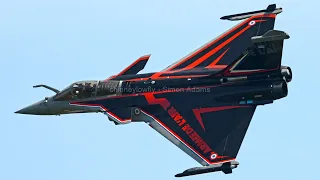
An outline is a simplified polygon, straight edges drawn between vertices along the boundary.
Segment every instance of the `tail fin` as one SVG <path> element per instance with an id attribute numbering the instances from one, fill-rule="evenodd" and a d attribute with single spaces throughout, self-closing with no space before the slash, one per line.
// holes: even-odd
<path id="1" fill-rule="evenodd" d="M 266 10 L 257 11 L 246 13 L 228 16 L 223 17 L 222 19 L 227 19 L 231 20 L 248 18 L 234 27 L 224 33 L 195 51 L 189 55 L 178 61 L 172 65 L 163 70 L 164 71 L 189 70 L 195 68 L 222 68 L 227 66 L 251 45 L 251 38 L 255 36 L 260 36 L 264 34 L 269 30 L 273 30 L 275 21 L 276 14 L 280 13 L 281 9 L 277 9 L 273 6 L 269 6 Z"/>

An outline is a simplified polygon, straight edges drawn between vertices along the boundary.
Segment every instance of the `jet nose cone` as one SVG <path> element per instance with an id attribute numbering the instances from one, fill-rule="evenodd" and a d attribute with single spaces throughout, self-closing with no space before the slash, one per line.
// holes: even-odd
<path id="1" fill-rule="evenodd" d="M 28 106 L 29 107 L 26 107 L 15 112 L 15 113 L 20 114 L 37 114 L 37 112 L 36 107 L 32 107 Z"/>
<path id="2" fill-rule="evenodd" d="M 36 103 L 19 110 L 14 113 L 21 114 L 37 115 L 41 115 L 48 114 L 48 108 L 44 105 L 42 101 Z"/>

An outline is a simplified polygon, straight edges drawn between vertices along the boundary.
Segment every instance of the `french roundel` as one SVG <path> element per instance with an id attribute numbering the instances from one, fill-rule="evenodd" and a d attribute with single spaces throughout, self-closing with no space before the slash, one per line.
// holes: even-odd
<path id="1" fill-rule="evenodd" d="M 253 20 L 254 21 L 250 21 L 249 24 L 251 26 L 255 25 L 256 22 Z"/>
<path id="2" fill-rule="evenodd" d="M 214 153 L 213 154 L 212 153 L 210 157 L 213 161 L 214 158 L 215 160 L 217 156 L 218 155 Z"/>

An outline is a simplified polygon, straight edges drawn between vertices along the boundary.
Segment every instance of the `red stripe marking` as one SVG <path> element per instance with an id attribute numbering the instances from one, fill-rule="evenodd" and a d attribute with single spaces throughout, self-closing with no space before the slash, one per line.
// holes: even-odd
<path id="1" fill-rule="evenodd" d="M 267 20 L 255 20 L 255 22 L 265 22 Z"/>
<path id="2" fill-rule="evenodd" d="M 231 42 L 242 34 L 246 31 L 251 27 L 253 27 L 249 25 L 247 26 L 243 29 L 237 33 L 233 36 L 228 39 L 212 50 L 210 51 L 206 54 L 183 69 L 191 69 L 195 67 L 204 61 L 212 55 L 218 51 Z"/>
<path id="3" fill-rule="evenodd" d="M 229 48 L 223 52 L 220 56 L 209 65 L 205 68 L 214 68 L 217 63 L 222 59 L 229 49 Z"/>
<path id="4" fill-rule="evenodd" d="M 122 122 L 123 122 L 131 120 L 130 118 L 124 119 L 121 118 L 115 114 L 110 111 L 107 112 L 116 118 L 116 119 Z"/>
<path id="5" fill-rule="evenodd" d="M 223 34 L 212 42 L 198 50 L 189 56 L 184 59 L 180 62 L 173 66 L 168 69 L 165 70 L 167 71 L 171 70 L 173 69 L 190 59 L 196 55 L 200 52 L 209 47 L 212 45 L 225 37 L 230 34 L 243 25 L 248 22 L 248 21 L 249 20 L 245 21 L 239 24 L 225 33 Z"/>
<path id="6" fill-rule="evenodd" d="M 227 67 L 227 65 L 215 65 L 211 68 L 223 69 Z"/>
<path id="7" fill-rule="evenodd" d="M 187 143 L 177 134 L 173 131 L 161 121 L 159 119 L 152 115 L 144 111 L 143 112 L 152 117 L 155 121 L 166 129 L 180 141 L 184 143 L 188 148 L 193 150 L 195 154 L 202 158 L 206 163 L 210 164 L 210 162 L 207 158 L 203 157 L 200 153 Z"/>
<path id="8" fill-rule="evenodd" d="M 192 54 L 188 56 L 181 60 L 182 61 L 178 63 L 169 68 L 164 70 L 165 71 L 169 71 L 173 69 L 190 59 L 196 55 L 200 52 L 209 47 L 212 45 L 225 37 L 230 34 L 243 25 L 251 21 L 252 19 L 259 18 L 267 17 L 274 18 L 276 17 L 276 14 L 261 14 L 259 15 L 253 16 L 246 20 L 241 23 L 240 23 L 220 36 L 212 42 L 203 47 Z"/>
<path id="9" fill-rule="evenodd" d="M 187 147 L 191 149 L 208 164 L 217 164 L 225 162 L 227 162 L 235 160 L 235 158 L 227 159 L 229 160 L 217 161 L 213 162 L 209 160 L 205 157 L 200 154 L 200 153 L 187 143 L 179 136 L 173 131 L 158 119 L 152 115 L 143 111 L 145 113 L 152 117 L 156 121 L 164 127 L 180 141 L 184 143 Z M 169 105 L 170 105 L 168 100 L 164 98 L 162 98 L 156 99 L 153 95 L 153 94 L 148 93 L 151 95 L 146 94 L 146 99 L 152 104 L 159 104 L 164 108 Z M 77 102 L 73 102 L 69 104 L 76 105 L 87 106 L 96 107 L 100 107 L 109 113 L 107 107 L 106 109 L 103 105 L 97 104 L 92 104 Z M 219 156 L 216 158 L 222 158 L 225 156 Z M 121 118 L 117 119 L 120 121 L 121 121 Z M 122 120 L 123 121 L 128 121 L 126 120 Z"/>
<path id="10" fill-rule="evenodd" d="M 170 105 L 169 101 L 168 100 L 164 98 L 160 98 L 156 99 L 152 93 L 147 93 L 146 92 L 145 97 L 148 103 L 153 105 L 156 104 L 160 104 L 162 108 L 166 110 Z"/>
<path id="11" fill-rule="evenodd" d="M 163 74 L 165 73 L 163 72 L 159 72 L 157 73 L 156 73 L 150 77 L 152 79 L 160 80 L 162 79 L 166 79 L 170 78 L 171 79 L 184 78 L 199 77 L 203 77 L 208 75 L 176 75 L 168 76 L 158 77 Z M 148 80 L 149 78 L 136 78 L 134 79 L 130 79 L 126 81 L 137 81 Z"/>
<path id="12" fill-rule="evenodd" d="M 152 117 L 155 120 L 164 127 L 180 141 L 184 143 L 188 148 L 193 150 L 195 153 L 209 164 L 221 163 L 223 161 L 212 163 L 209 159 L 205 157 L 201 154 L 185 141 L 177 134 L 167 126 L 163 123 L 162 122 L 162 121 L 158 119 L 154 116 L 144 111 L 142 111 Z M 167 99 L 163 98 L 156 99 L 153 94 L 149 93 L 150 94 L 145 94 L 146 100 L 147 98 L 148 103 L 153 104 L 159 104 L 166 110 L 170 105 L 169 101 Z M 235 159 L 228 159 L 230 160 L 226 160 L 226 161 L 230 161 Z M 222 156 L 218 156 L 217 158 L 222 158 Z"/>
<path id="13" fill-rule="evenodd" d="M 177 69 L 179 70 L 165 71 L 157 72 L 151 76 L 152 79 L 156 79 L 162 75 L 163 74 L 174 74 L 172 73 L 183 71 L 183 69 Z"/>
<path id="14" fill-rule="evenodd" d="M 205 129 L 201 115 L 203 113 L 213 112 L 225 110 L 237 108 L 249 107 L 251 106 L 223 106 L 219 107 L 215 107 L 205 108 L 193 109 L 193 112 L 196 117 L 196 118 L 201 126 L 204 130 L 205 132 Z"/>

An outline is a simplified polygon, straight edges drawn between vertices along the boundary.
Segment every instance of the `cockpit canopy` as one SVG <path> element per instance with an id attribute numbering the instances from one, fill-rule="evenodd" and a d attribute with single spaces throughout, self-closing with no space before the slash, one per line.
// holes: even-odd
<path id="1" fill-rule="evenodd" d="M 55 100 L 58 101 L 62 101 L 79 100 L 89 98 L 93 98 L 103 96 L 112 96 L 117 95 L 117 94 L 121 81 L 111 80 L 107 81 L 81 81 L 74 83 L 63 90 L 55 96 Z"/>

